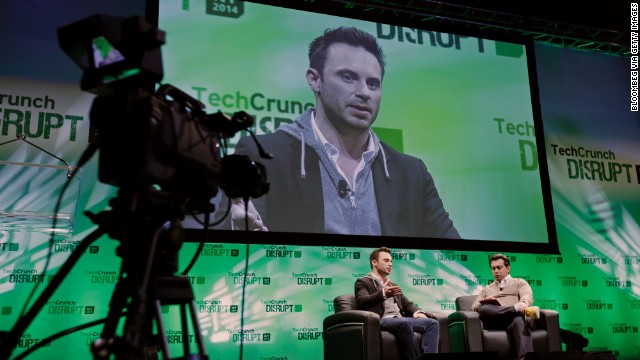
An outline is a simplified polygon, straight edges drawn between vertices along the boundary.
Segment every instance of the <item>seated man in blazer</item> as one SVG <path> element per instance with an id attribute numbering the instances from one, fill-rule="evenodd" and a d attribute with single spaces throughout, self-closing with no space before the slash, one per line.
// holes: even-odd
<path id="1" fill-rule="evenodd" d="M 391 273 L 393 261 L 390 248 L 382 247 L 373 251 L 370 256 L 371 271 L 367 276 L 357 279 L 355 283 L 355 295 L 359 310 L 364 310 L 376 313 L 381 317 L 380 324 L 381 329 L 391 332 L 395 335 L 400 353 L 403 359 L 412 360 L 421 355 L 420 347 L 423 353 L 434 353 L 438 352 L 439 324 L 433 315 L 420 309 L 403 294 L 401 288 L 396 284 L 391 282 L 387 276 Z M 422 333 L 422 344 L 417 344 L 414 336 L 414 332 Z"/>

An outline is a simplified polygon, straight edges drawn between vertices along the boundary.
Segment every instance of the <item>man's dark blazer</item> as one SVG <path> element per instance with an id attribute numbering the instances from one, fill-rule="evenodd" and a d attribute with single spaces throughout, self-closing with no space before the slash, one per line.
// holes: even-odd
<path id="1" fill-rule="evenodd" d="M 384 311 L 384 300 L 383 289 L 376 286 L 373 279 L 369 277 L 363 277 L 356 280 L 355 285 L 355 295 L 359 310 L 371 311 L 377 314 L 382 318 Z M 420 309 L 403 294 L 394 296 L 395 301 L 399 308 L 403 317 L 413 317 L 413 314 Z M 433 317 L 433 315 L 425 313 L 428 317 Z M 398 284 L 391 283 L 392 287 Z"/>
<path id="2" fill-rule="evenodd" d="M 316 151 L 307 144 L 304 155 L 306 176 L 301 178 L 301 141 L 283 131 L 277 131 L 271 134 L 256 136 L 266 151 L 274 155 L 274 159 L 269 160 L 260 158 L 255 144 L 250 137 L 243 137 L 237 144 L 235 153 L 247 155 L 254 161 L 262 163 L 267 168 L 267 179 L 270 184 L 270 191 L 260 198 L 252 200 L 266 227 L 271 231 L 324 233 L 324 204 L 319 161 Z M 438 238 L 461 238 L 444 208 L 433 179 L 420 159 L 399 153 L 386 144 L 381 143 L 386 156 L 389 179 L 385 174 L 382 157 L 379 153 L 371 167 L 382 235 L 391 236 L 431 237 Z"/>

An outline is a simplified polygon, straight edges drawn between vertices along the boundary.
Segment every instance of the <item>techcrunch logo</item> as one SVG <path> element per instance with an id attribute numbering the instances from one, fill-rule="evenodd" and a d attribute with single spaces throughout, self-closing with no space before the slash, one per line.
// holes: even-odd
<path id="1" fill-rule="evenodd" d="M 638 333 L 638 326 L 632 326 L 622 322 L 618 322 L 614 323 L 610 323 L 608 324 L 611 328 L 611 332 L 614 334 Z"/>
<path id="2" fill-rule="evenodd" d="M 535 299 L 535 305 L 539 306 L 541 308 L 558 311 L 559 310 L 568 310 L 569 305 L 567 304 L 569 303 L 561 303 L 559 302 L 555 299 L 546 299 L 542 298 L 544 299 Z"/>
<path id="3" fill-rule="evenodd" d="M 200 285 L 205 284 L 206 280 L 206 277 L 202 276 L 196 276 L 184 275 L 184 276 L 178 273 L 175 274 L 175 275 L 188 280 L 190 284 L 195 285 Z"/>
<path id="4" fill-rule="evenodd" d="M 302 312 L 302 304 L 288 304 L 288 300 L 260 300 L 265 306 L 265 311 L 268 312 L 282 313 L 291 312 Z"/>
<path id="5" fill-rule="evenodd" d="M 579 334 L 593 334 L 594 332 L 594 328 L 590 326 L 585 326 L 581 323 L 564 323 L 561 327 L 565 329 Z"/>
<path id="6" fill-rule="evenodd" d="M 321 340 L 323 337 L 323 332 L 318 328 L 317 327 L 313 328 L 308 328 L 304 327 L 300 328 L 294 328 L 296 327 L 292 328 L 292 333 L 296 334 L 298 340 Z"/>
<path id="7" fill-rule="evenodd" d="M 595 264 L 607 264 L 608 260 L 607 258 L 603 257 L 599 257 L 594 255 L 586 254 L 579 254 L 581 261 L 582 264 L 590 264 L 588 265 Z"/>
<path id="8" fill-rule="evenodd" d="M 634 164 L 629 164 L 612 161 L 603 161 L 606 160 L 616 160 L 615 152 L 609 150 L 607 151 L 588 149 L 582 146 L 578 147 L 571 146 L 567 147 L 563 147 L 557 144 L 550 144 L 553 155 L 567 157 L 567 175 L 569 179 L 576 179 L 607 182 L 622 182 L 631 183 Z M 636 182 L 640 185 L 640 165 L 635 165 L 635 174 Z"/>
<path id="9" fill-rule="evenodd" d="M 447 311 L 454 311 L 456 310 L 455 301 L 454 299 L 436 299 L 437 304 L 441 305 L 440 306 L 440 310 Z"/>
<path id="10" fill-rule="evenodd" d="M 268 258 L 302 258 L 302 252 L 300 251 L 287 250 L 287 246 L 278 246 L 272 245 L 274 246 L 265 246 L 261 247 L 265 250 L 265 256 Z"/>
<path id="11" fill-rule="evenodd" d="M 631 281 L 625 280 L 620 280 L 620 278 L 616 277 L 603 277 L 606 287 L 626 288 L 630 288 L 633 286 L 632 285 Z"/>
<path id="12" fill-rule="evenodd" d="M 328 259 L 360 259 L 361 257 L 360 252 L 352 252 L 348 251 L 343 247 L 322 247 L 322 251 L 324 251 Z"/>
<path id="13" fill-rule="evenodd" d="M 230 334 L 232 338 L 232 342 L 267 342 L 271 340 L 271 333 L 259 333 L 254 330 L 256 329 L 247 329 L 241 330 L 237 329 L 227 329 L 228 334 Z"/>
<path id="14" fill-rule="evenodd" d="M 230 305 L 226 304 L 219 300 L 197 300 L 196 304 L 198 308 L 198 312 L 207 314 L 214 313 L 237 313 L 239 309 L 239 306 L 235 304 Z"/>
<path id="15" fill-rule="evenodd" d="M 484 53 L 484 41 L 480 38 L 472 38 L 468 40 L 467 36 L 430 31 L 377 23 L 376 25 L 377 34 L 377 38 L 385 40 L 392 40 L 397 39 L 398 42 L 406 42 L 418 45 L 425 45 L 425 38 L 428 38 L 428 44 L 433 47 L 450 48 L 454 48 L 457 50 L 461 50 L 463 46 L 467 47 L 471 46 L 480 53 Z"/>
<path id="16" fill-rule="evenodd" d="M 327 311 L 332 312 L 336 311 L 335 310 L 335 308 L 334 301 L 329 299 L 323 299 L 323 304 L 327 305 Z"/>
<path id="17" fill-rule="evenodd" d="M 631 310 L 640 310 L 640 300 L 636 299 L 628 299 L 628 300 L 630 307 Z"/>
<path id="18" fill-rule="evenodd" d="M 368 275 L 367 273 L 352 273 L 352 277 L 358 279 L 364 277 Z"/>
<path id="19" fill-rule="evenodd" d="M 623 257 L 625 266 L 626 265 L 635 265 L 640 264 L 640 256 L 635 255 L 637 256 L 624 255 Z"/>
<path id="20" fill-rule="evenodd" d="M 53 248 L 53 252 L 57 253 L 68 252 L 73 252 L 81 241 L 75 240 L 62 240 L 55 243 Z M 89 247 L 89 254 L 95 254 L 99 253 L 99 246 L 93 245 Z"/>
<path id="21" fill-rule="evenodd" d="M 85 340 L 84 341 L 85 345 L 93 345 L 93 343 L 101 337 L 101 332 L 97 331 L 87 331 L 85 332 L 80 332 L 80 337 Z"/>
<path id="22" fill-rule="evenodd" d="M 313 103 L 309 102 L 304 103 L 300 101 L 285 99 L 278 99 L 270 98 L 261 93 L 246 94 L 239 91 L 232 93 L 222 93 L 210 92 L 208 88 L 203 86 L 192 86 L 191 88 L 195 93 L 195 98 L 204 103 L 217 108 L 225 108 L 231 110 L 243 110 L 248 112 L 255 120 L 252 129 L 259 134 L 266 134 L 271 133 L 278 129 L 281 125 L 293 123 L 292 117 L 302 113 L 306 110 L 315 106 Z M 281 116 L 265 115 L 257 115 L 251 112 L 267 112 L 271 114 L 276 113 Z M 246 135 L 246 129 L 240 132 L 242 136 Z M 235 142 L 231 145 L 235 146 Z"/>
<path id="23" fill-rule="evenodd" d="M 166 339 L 168 344 L 181 344 L 187 342 L 191 344 L 193 344 L 195 340 L 195 335 L 191 334 L 183 334 L 183 331 L 179 330 L 167 330 L 166 333 Z"/>
<path id="24" fill-rule="evenodd" d="M 397 260 L 415 260 L 415 254 L 406 252 L 401 250 L 392 250 L 391 256 L 394 261 Z"/>
<path id="25" fill-rule="evenodd" d="M 57 242 L 56 242 L 53 247 L 53 251 L 57 253 L 64 252 L 73 252 L 76 248 L 80 242 L 81 241 L 75 240 L 62 240 Z"/>
<path id="26" fill-rule="evenodd" d="M 292 273 L 292 277 L 296 279 L 297 285 L 309 285 L 313 286 L 322 285 L 332 285 L 332 278 L 328 278 L 320 277 L 315 273 Z"/>
<path id="27" fill-rule="evenodd" d="M 584 299 L 583 302 L 585 303 L 587 311 L 588 310 L 595 310 L 593 311 L 602 310 L 613 310 L 613 304 L 611 303 L 605 303 L 598 299 Z"/>
<path id="28" fill-rule="evenodd" d="M 538 286 L 542 286 L 542 280 L 536 279 L 532 279 L 527 275 L 521 276 L 515 275 L 514 278 L 521 278 L 528 282 L 528 283 L 531 287 Z"/>
<path id="29" fill-rule="evenodd" d="M 83 315 L 81 314 L 89 315 L 95 313 L 95 306 L 88 306 L 78 305 L 75 301 L 71 300 L 67 301 L 63 300 L 53 300 L 46 303 L 47 307 L 47 314 L 72 315 Z"/>
<path id="30" fill-rule="evenodd" d="M 429 275 L 425 274 L 407 274 L 407 275 L 411 280 L 412 278 L 412 285 L 419 286 L 417 285 L 426 286 L 440 286 L 444 285 L 444 283 L 443 279 L 439 278 L 435 278 Z"/>
<path id="31" fill-rule="evenodd" d="M 533 125 L 527 121 L 523 123 L 513 123 L 501 118 L 492 118 L 497 124 L 497 130 L 499 134 L 503 134 L 521 136 L 535 137 L 535 130 Z M 537 170 L 538 166 L 537 153 L 536 145 L 533 141 L 521 139 L 518 142 L 521 164 L 521 169 L 525 171 L 532 171 Z M 512 262 L 514 261 L 510 258 Z"/>
<path id="32" fill-rule="evenodd" d="M 436 252 L 437 256 L 437 260 L 443 262 L 449 262 L 453 261 L 457 262 L 460 261 L 464 262 L 467 261 L 467 255 L 465 254 L 460 254 L 454 251 L 442 251 L 442 250 Z"/>
<path id="33" fill-rule="evenodd" d="M 1 134 L 7 136 L 19 137 L 23 135 L 29 138 L 36 138 L 51 139 L 51 134 L 53 129 L 58 129 L 69 126 L 69 141 L 76 141 L 77 128 L 78 122 L 84 120 L 83 116 L 55 113 L 40 110 L 55 110 L 55 101 L 47 95 L 43 97 L 33 97 L 11 94 L 0 94 Z M 37 113 L 32 111 L 24 109 L 36 109 Z"/>
<path id="34" fill-rule="evenodd" d="M 303 103 L 299 101 L 287 99 L 278 99 L 270 98 L 261 93 L 244 94 L 237 90 L 234 94 L 221 94 L 209 91 L 207 87 L 197 86 L 192 86 L 191 89 L 196 92 L 194 97 L 200 101 L 217 108 L 224 107 L 222 108 L 256 111 L 277 112 L 281 114 L 288 114 L 295 115 L 303 113 L 306 110 L 315 106 L 312 102 Z M 292 123 L 291 119 L 280 119 L 279 122 L 275 122 L 274 127 L 271 132 L 279 127 L 283 123 Z M 264 124 L 260 122 L 256 122 L 261 128 Z"/>
<path id="35" fill-rule="evenodd" d="M 228 277 L 232 278 L 234 284 L 243 284 L 254 285 L 254 284 L 258 285 L 262 284 L 263 285 L 270 285 L 271 280 L 270 277 L 262 277 L 256 276 L 256 274 L 252 272 L 251 273 L 237 272 L 228 272 Z"/>
<path id="36" fill-rule="evenodd" d="M 31 334 L 27 333 L 24 333 L 19 339 L 17 345 L 16 343 L 16 348 L 29 348 L 38 344 L 42 339 L 38 338 L 33 338 Z M 42 345 L 46 347 L 50 346 L 50 342 L 49 344 L 44 345 Z"/>
<path id="37" fill-rule="evenodd" d="M 100 270 L 85 270 L 85 274 L 89 277 L 91 284 L 106 284 L 108 285 L 117 283 L 117 282 L 124 277 L 120 275 L 114 270 L 110 271 Z"/>
<path id="38" fill-rule="evenodd" d="M 4 274 L 9 274 L 9 283 L 44 283 L 45 279 L 50 280 L 47 275 L 41 274 L 43 275 L 38 274 L 38 271 L 34 269 L 1 269 Z"/>
<path id="39" fill-rule="evenodd" d="M 201 252 L 201 256 L 230 257 L 239 257 L 239 250 L 234 248 L 235 249 L 225 249 L 223 245 L 219 244 L 206 244 L 203 248 Z"/>
<path id="40" fill-rule="evenodd" d="M 563 259 L 562 256 L 539 255 L 538 255 L 536 255 L 535 258 L 536 263 L 555 263 L 559 264 L 563 263 Z"/>
<path id="41" fill-rule="evenodd" d="M 473 286 L 480 285 L 485 286 L 483 285 L 489 284 L 494 280 L 490 279 L 483 279 L 482 276 L 478 276 L 471 274 L 469 275 L 459 275 L 460 278 L 464 281 L 467 286 Z"/>
<path id="42" fill-rule="evenodd" d="M 586 280 L 580 280 L 575 278 L 577 277 L 573 276 L 559 276 L 558 279 L 560 280 L 562 288 L 563 287 L 587 287 L 588 285 L 588 281 Z"/>
<path id="43" fill-rule="evenodd" d="M 12 310 L 13 310 L 12 306 L 4 306 L 0 307 L 0 316 L 7 316 L 12 314 Z"/>
<path id="44" fill-rule="evenodd" d="M 8 252 L 18 251 L 19 249 L 19 245 L 18 243 L 0 242 L 0 251 L 10 251 Z"/>

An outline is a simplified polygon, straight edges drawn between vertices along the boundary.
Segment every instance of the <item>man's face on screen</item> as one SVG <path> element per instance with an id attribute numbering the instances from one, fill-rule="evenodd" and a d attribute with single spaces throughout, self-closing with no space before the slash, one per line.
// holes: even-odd
<path id="1" fill-rule="evenodd" d="M 381 98 L 382 72 L 379 62 L 374 55 L 363 48 L 340 43 L 336 43 L 329 46 L 326 62 L 318 83 L 319 96 L 317 102 L 317 107 L 321 108 L 330 123 L 342 134 L 357 134 L 368 130 L 378 115 Z"/>

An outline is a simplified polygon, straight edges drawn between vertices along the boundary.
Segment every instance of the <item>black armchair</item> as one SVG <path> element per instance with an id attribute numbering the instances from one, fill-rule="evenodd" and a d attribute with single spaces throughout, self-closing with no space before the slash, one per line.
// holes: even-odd
<path id="1" fill-rule="evenodd" d="M 324 338 L 324 359 L 329 360 L 355 360 L 359 359 L 366 360 L 391 360 L 400 359 L 395 336 L 389 332 L 380 330 L 380 319 L 377 314 L 367 311 L 358 310 L 354 294 L 338 295 L 334 300 L 334 313 L 325 318 L 323 324 Z M 439 352 L 449 352 L 448 318 L 444 315 L 436 316 L 440 326 Z M 421 334 L 415 333 L 417 341 L 421 341 Z"/>
<path id="2" fill-rule="evenodd" d="M 475 294 L 456 298 L 456 307 L 457 311 L 449 315 L 450 352 L 484 352 L 489 351 L 498 352 L 500 359 L 506 359 L 516 358 L 515 352 L 506 330 L 488 330 L 483 328 L 478 312 L 471 311 L 471 307 L 476 298 Z M 557 311 L 540 309 L 540 319 L 536 320 L 536 329 L 531 331 L 534 352 L 562 351 L 559 323 L 559 316 Z"/>

